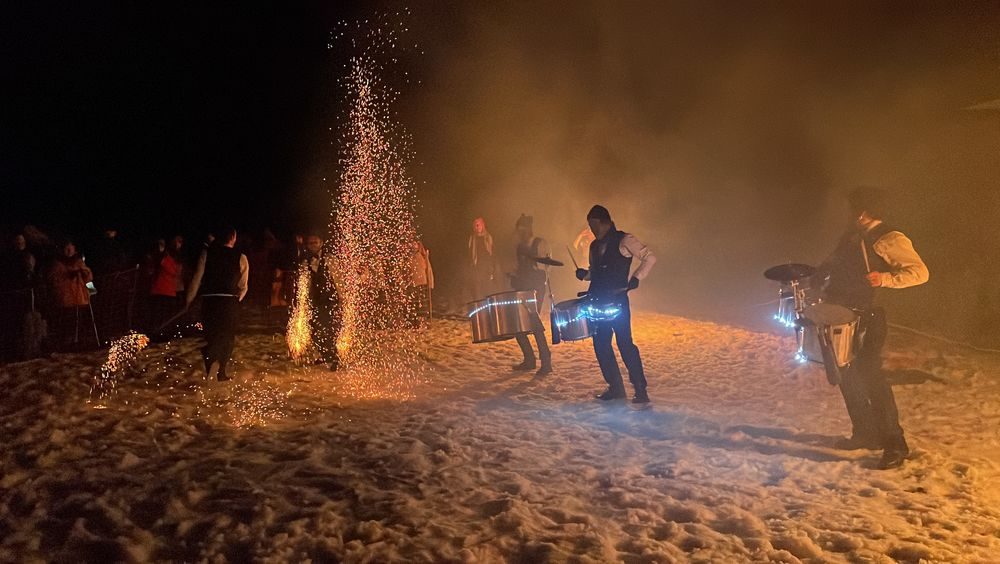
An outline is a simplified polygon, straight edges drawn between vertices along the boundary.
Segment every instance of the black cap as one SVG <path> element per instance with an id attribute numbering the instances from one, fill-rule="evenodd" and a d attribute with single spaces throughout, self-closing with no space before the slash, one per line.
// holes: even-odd
<path id="1" fill-rule="evenodd" d="M 848 201 L 854 213 L 867 212 L 873 219 L 883 219 L 886 211 L 888 196 L 885 190 L 880 188 L 867 186 L 860 186 L 851 191 L 848 195 Z"/>
<path id="2" fill-rule="evenodd" d="M 522 213 L 518 219 L 516 223 L 516 227 L 524 226 L 530 228 L 532 227 L 533 223 L 533 216 L 528 216 Z"/>
<path id="3" fill-rule="evenodd" d="M 611 223 L 611 217 L 609 211 L 604 207 L 600 205 L 594 205 L 588 213 L 587 218 L 588 220 L 592 219 L 596 219 L 600 220 Z"/>

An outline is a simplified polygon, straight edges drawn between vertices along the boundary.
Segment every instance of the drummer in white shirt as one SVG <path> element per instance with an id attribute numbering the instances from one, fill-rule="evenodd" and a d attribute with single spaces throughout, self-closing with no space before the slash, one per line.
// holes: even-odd
<path id="1" fill-rule="evenodd" d="M 851 225 L 832 254 L 819 268 L 816 275 L 823 285 L 825 302 L 840 305 L 859 312 L 861 316 L 859 327 L 864 336 L 855 360 L 841 372 L 839 385 L 853 426 L 852 436 L 838 441 L 836 447 L 847 450 L 862 449 L 883 449 L 883 454 L 878 467 L 885 469 L 901 466 L 909 454 L 892 389 L 882 372 L 881 352 L 887 332 L 887 323 L 884 309 L 876 305 L 877 288 L 903 289 L 925 283 L 929 278 L 928 268 L 914 249 L 912 242 L 899 230 L 883 222 L 886 195 L 881 189 L 862 187 L 851 192 L 848 197 Z"/>

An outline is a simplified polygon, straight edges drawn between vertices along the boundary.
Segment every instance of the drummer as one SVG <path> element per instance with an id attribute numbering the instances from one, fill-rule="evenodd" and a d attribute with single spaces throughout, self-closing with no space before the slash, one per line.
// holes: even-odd
<path id="1" fill-rule="evenodd" d="M 619 351 L 629 373 L 629 378 L 634 390 L 633 404 L 648 403 L 647 384 L 638 347 L 632 341 L 630 308 L 626 290 L 638 289 L 639 281 L 647 276 L 656 260 L 652 252 L 633 235 L 618 230 L 612 221 L 609 211 L 601 205 L 594 205 L 587 216 L 588 224 L 596 239 L 590 244 L 588 269 L 578 268 L 576 272 L 577 279 L 590 281 L 589 295 L 600 308 L 618 307 L 621 311 L 611 319 L 596 321 L 596 330 L 593 340 L 596 356 L 608 388 L 596 397 L 603 401 L 624 399 L 626 394 L 620 370 L 611 343 L 614 334 Z M 630 271 L 633 257 L 639 259 L 639 265 L 630 278 Z"/>
<path id="2" fill-rule="evenodd" d="M 860 313 L 859 332 L 864 334 L 855 362 L 841 372 L 840 388 L 853 426 L 851 437 L 838 440 L 835 446 L 844 450 L 867 449 L 883 449 L 879 467 L 883 469 L 899 467 L 904 463 L 909 451 L 899 419 L 892 389 L 882 373 L 881 351 L 887 334 L 887 323 L 884 309 L 875 305 L 876 288 L 902 289 L 926 283 L 929 277 L 928 269 L 906 235 L 882 221 L 886 197 L 881 189 L 862 187 L 851 192 L 848 197 L 851 225 L 831 255 L 818 269 L 814 279 L 824 283 L 824 298 L 826 302 L 850 308 Z"/>
<path id="3" fill-rule="evenodd" d="M 547 344 L 544 329 L 538 314 L 542 309 L 546 293 L 547 267 L 539 263 L 536 259 L 549 256 L 548 246 L 544 239 L 533 235 L 533 217 L 522 214 L 516 222 L 516 233 L 518 242 L 516 247 L 517 269 L 511 277 L 513 289 L 519 291 L 534 291 L 536 296 L 535 308 L 531 308 L 533 329 L 532 333 L 538 349 L 541 365 L 535 374 L 540 377 L 552 372 L 550 349 Z M 536 369 L 536 358 L 527 335 L 519 332 L 515 337 L 523 355 L 523 361 L 511 368 L 515 371 L 527 371 Z"/>

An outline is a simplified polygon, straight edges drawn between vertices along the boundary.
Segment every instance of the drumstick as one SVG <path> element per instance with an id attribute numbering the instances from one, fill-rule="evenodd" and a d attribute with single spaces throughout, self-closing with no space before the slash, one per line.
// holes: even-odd
<path id="1" fill-rule="evenodd" d="M 579 267 L 576 260 L 574 255 L 569 246 L 566 246 L 566 249 L 570 256 L 575 268 L 579 270 Z"/>
<path id="2" fill-rule="evenodd" d="M 866 273 L 870 273 L 871 271 L 867 250 L 864 239 L 862 237 L 861 243 L 861 247 L 866 269 Z"/>

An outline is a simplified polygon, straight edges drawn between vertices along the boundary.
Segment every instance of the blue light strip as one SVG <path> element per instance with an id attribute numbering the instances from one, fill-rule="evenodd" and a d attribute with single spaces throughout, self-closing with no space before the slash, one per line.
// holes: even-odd
<path id="1" fill-rule="evenodd" d="M 622 311 L 620 307 L 611 307 L 604 309 L 589 305 L 581 309 L 581 310 L 574 318 L 563 321 L 557 321 L 556 325 L 560 328 L 565 327 L 571 323 L 574 323 L 584 318 L 594 322 L 605 321 L 609 321 L 615 319 Z"/>
<path id="2" fill-rule="evenodd" d="M 480 306 L 476 308 L 470 313 L 468 315 L 469 319 L 473 317 L 483 310 L 493 307 L 512 305 L 519 305 L 531 303 L 537 303 L 536 299 L 532 298 L 527 300 L 510 300 L 495 302 L 488 301 L 485 305 Z"/>

